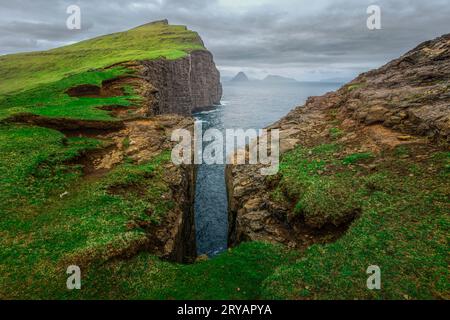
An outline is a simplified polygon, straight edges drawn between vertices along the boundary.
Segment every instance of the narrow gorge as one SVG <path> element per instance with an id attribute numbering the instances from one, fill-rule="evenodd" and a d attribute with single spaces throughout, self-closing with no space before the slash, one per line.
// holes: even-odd
<path id="1" fill-rule="evenodd" d="M 450 102 L 450 34 L 425 42 L 399 58 L 348 83 L 304 82 L 272 75 L 259 82 L 239 73 L 237 78 L 223 83 L 213 57 L 197 33 L 164 20 L 47 51 L 0 56 L 0 149 L 0 273 L 0 299 L 369 299 L 448 298 L 448 249 Z M 262 165 L 174 165 L 170 154 L 179 141 L 171 141 L 174 130 L 185 129 L 192 133 L 198 123 L 223 133 L 227 129 L 266 129 L 280 131 L 280 161 L 277 175 L 261 176 Z M 384 291 L 367 291 L 367 266 L 382 265 Z M 83 290 L 67 290 L 67 266 L 78 266 L 82 272 Z"/>

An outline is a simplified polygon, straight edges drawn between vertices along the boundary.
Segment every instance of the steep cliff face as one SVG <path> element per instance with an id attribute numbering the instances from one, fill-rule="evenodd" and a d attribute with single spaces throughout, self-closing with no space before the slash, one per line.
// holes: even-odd
<path id="1" fill-rule="evenodd" d="M 439 151 L 449 150 L 450 114 L 450 35 L 445 35 L 435 40 L 424 43 L 400 58 L 376 70 L 365 73 L 339 90 L 320 97 L 311 97 L 305 105 L 297 108 L 268 129 L 280 129 L 282 161 L 281 173 L 273 178 L 260 176 L 258 166 L 229 166 L 227 170 L 230 216 L 229 241 L 233 245 L 250 240 L 261 240 L 286 244 L 292 247 L 304 247 L 316 242 L 334 240 L 346 231 L 352 221 L 366 212 L 363 204 L 366 199 L 351 196 L 361 191 L 374 192 L 361 181 L 374 178 L 376 174 L 387 174 L 406 180 L 415 177 L 414 173 L 405 173 L 397 164 L 404 161 L 403 167 L 417 167 L 427 171 L 431 181 L 440 181 L 440 170 L 447 170 L 445 165 L 433 163 Z M 412 154 L 401 157 L 402 152 Z"/>
<path id="2" fill-rule="evenodd" d="M 150 93 L 154 98 L 155 102 L 151 107 L 150 113 L 154 114 L 163 114 L 172 113 L 184 115 L 189 115 L 193 112 L 219 104 L 222 96 L 222 87 L 220 81 L 220 74 L 215 65 L 212 54 L 205 50 L 198 50 L 192 52 L 186 57 L 176 60 L 169 60 L 163 59 L 142 61 L 142 74 L 145 80 L 152 84 L 154 89 Z"/>
<path id="3" fill-rule="evenodd" d="M 136 250 L 148 251 L 168 260 L 181 263 L 192 262 L 196 257 L 196 238 L 193 205 L 195 193 L 195 165 L 177 166 L 169 159 L 165 159 L 163 167 L 164 174 L 159 177 L 159 185 L 153 186 L 147 188 L 165 188 L 165 193 L 160 201 L 169 201 L 170 205 L 158 223 L 148 222 L 137 220 L 130 222 L 146 231 L 146 238 Z M 110 169 L 122 163 L 126 159 L 131 160 L 138 164 L 144 164 L 161 154 L 168 153 L 176 144 L 170 140 L 173 130 L 180 129 L 193 130 L 193 119 L 176 115 L 161 115 L 146 119 L 127 122 L 123 130 L 107 134 L 103 139 L 113 140 L 116 144 L 115 148 L 95 161 L 96 165 L 95 170 Z M 131 185 L 126 187 L 131 193 L 135 186 Z M 123 147 L 123 140 L 129 144 L 128 148 Z M 148 216 L 154 215 L 155 212 L 148 211 Z M 127 254 L 135 254 L 131 249 Z"/>

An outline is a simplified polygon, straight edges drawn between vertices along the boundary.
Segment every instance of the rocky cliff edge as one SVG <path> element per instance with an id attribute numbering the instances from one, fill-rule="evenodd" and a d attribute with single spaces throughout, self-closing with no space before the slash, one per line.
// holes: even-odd
<path id="1" fill-rule="evenodd" d="M 366 214 L 365 197 L 357 194 L 363 189 L 366 194 L 373 191 L 364 181 L 386 174 L 402 183 L 402 179 L 416 179 L 417 175 L 406 168 L 424 168 L 424 180 L 437 181 L 446 167 L 433 162 L 439 153 L 449 151 L 450 131 L 450 35 L 445 35 L 434 40 L 426 42 L 397 59 L 378 69 L 363 74 L 337 91 L 320 97 L 310 97 L 305 105 L 295 109 L 268 129 L 280 129 L 282 159 L 280 173 L 273 177 L 264 177 L 260 175 L 258 166 L 228 166 L 227 174 L 230 214 L 230 244 L 235 245 L 243 241 L 258 240 L 287 244 L 291 247 L 304 248 L 314 243 L 333 241 L 342 235 L 359 216 Z M 425 186 L 418 194 L 428 193 Z"/>

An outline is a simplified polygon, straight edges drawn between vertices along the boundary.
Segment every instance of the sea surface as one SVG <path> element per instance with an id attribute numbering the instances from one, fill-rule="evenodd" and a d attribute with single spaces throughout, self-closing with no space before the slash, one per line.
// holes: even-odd
<path id="1" fill-rule="evenodd" d="M 336 83 L 305 83 L 267 84 L 256 82 L 249 83 L 223 83 L 224 92 L 221 105 L 212 110 L 195 114 L 196 121 L 201 123 L 204 131 L 210 128 L 215 128 L 223 131 L 227 129 L 262 129 L 275 122 L 284 116 L 291 110 L 297 106 L 303 105 L 309 96 L 318 96 L 337 89 L 343 84 Z M 196 185 L 195 213 L 198 254 L 212 257 L 227 250 L 228 222 L 227 193 L 225 183 L 225 165 L 209 165 L 203 164 L 199 166 Z"/>

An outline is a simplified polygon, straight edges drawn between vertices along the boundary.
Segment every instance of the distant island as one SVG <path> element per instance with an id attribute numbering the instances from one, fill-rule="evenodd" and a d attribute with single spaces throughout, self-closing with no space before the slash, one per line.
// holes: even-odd
<path id="1" fill-rule="evenodd" d="M 252 82 L 252 83 L 256 82 L 260 83 L 275 84 L 297 83 L 299 82 L 296 79 L 285 77 L 277 75 L 270 75 L 266 76 L 263 80 L 257 79 L 252 79 L 248 77 L 245 73 L 241 71 L 232 78 L 227 80 L 229 81 L 227 82 L 234 83 L 247 83 Z"/>
<path id="2" fill-rule="evenodd" d="M 306 81 L 282 76 L 269 74 L 263 79 L 257 79 L 249 77 L 246 73 L 241 71 L 234 76 L 221 76 L 222 83 L 236 84 L 237 83 L 241 84 L 245 83 L 264 84 L 297 84 L 301 83 L 306 84 L 312 84 L 316 83 L 329 84 L 331 83 L 336 84 L 343 84 L 350 81 L 350 79 L 343 77 L 327 78 L 319 80 Z"/>
<path id="3" fill-rule="evenodd" d="M 246 74 L 243 72 L 239 72 L 235 77 L 230 80 L 230 82 L 248 82 L 250 81 Z"/>
<path id="4" fill-rule="evenodd" d="M 263 81 L 269 83 L 296 83 L 299 82 L 295 79 L 281 76 L 277 75 L 268 75 L 267 77 L 262 80 Z"/>

